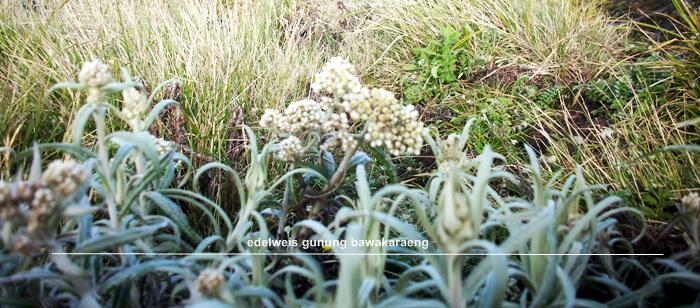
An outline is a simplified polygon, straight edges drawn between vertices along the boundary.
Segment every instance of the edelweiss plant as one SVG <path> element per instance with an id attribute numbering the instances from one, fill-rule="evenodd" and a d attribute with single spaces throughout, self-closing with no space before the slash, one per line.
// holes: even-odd
<path id="1" fill-rule="evenodd" d="M 260 121 L 260 126 L 271 131 L 282 140 L 279 144 L 280 149 L 277 158 L 282 160 L 293 161 L 303 157 L 305 151 L 310 146 L 319 146 L 325 150 L 337 144 L 346 152 L 346 157 L 351 157 L 359 144 L 367 144 L 374 147 L 384 147 L 393 155 L 399 155 L 403 153 L 418 154 L 423 143 L 422 136 L 423 124 L 418 118 L 418 113 L 412 105 L 401 105 L 392 92 L 378 88 L 368 88 L 362 85 L 357 74 L 355 67 L 346 60 L 335 56 L 314 76 L 311 86 L 314 93 L 321 95 L 318 101 L 306 99 L 291 103 L 283 112 L 271 109 L 266 110 Z M 360 132 L 354 132 L 352 128 L 358 128 Z"/>
<path id="2" fill-rule="evenodd" d="M 0 219 L 2 223 L 2 239 L 5 246 L 26 257 L 45 249 L 54 250 L 60 245 L 55 238 L 55 229 L 64 213 L 70 215 L 81 210 L 70 204 L 75 201 L 74 196 L 83 191 L 89 176 L 89 168 L 73 160 L 57 160 L 52 162 L 41 175 L 40 171 L 38 149 L 35 150 L 33 170 L 27 180 L 17 179 L 13 182 L 0 181 Z"/>
<path id="3" fill-rule="evenodd" d="M 348 169 L 367 156 L 358 150 L 362 145 L 385 150 L 395 156 L 403 154 L 418 154 L 423 143 L 422 133 L 424 124 L 420 121 L 418 113 L 412 105 L 402 105 L 391 92 L 380 88 L 369 88 L 362 84 L 354 66 L 343 58 L 333 56 L 314 77 L 311 84 L 312 91 L 319 96 L 317 100 L 305 99 L 291 103 L 282 111 L 267 108 L 258 125 L 272 132 L 277 141 L 275 158 L 292 163 L 292 167 L 301 164 L 307 153 L 315 152 L 319 154 L 318 166 L 331 165 L 329 179 L 320 191 L 307 191 L 305 199 L 315 200 L 328 196 L 339 187 Z M 329 151 L 332 147 L 339 147 L 344 154 L 338 166 Z M 286 214 L 290 205 L 284 204 L 277 234 L 282 234 L 286 219 Z M 312 207 L 312 215 L 316 213 L 321 202 Z"/>
<path id="4" fill-rule="evenodd" d="M 42 144 L 34 146 L 32 164 L 27 178 L 20 172 L 13 181 L 0 181 L 0 224 L 2 228 L 2 245 L 27 259 L 8 258 L 3 268 L 15 272 L 0 279 L 0 287 L 4 295 L 9 289 L 22 290 L 15 283 L 27 280 L 41 279 L 43 283 L 31 293 L 48 305 L 96 307 L 106 304 L 117 306 L 148 296 L 129 282 L 134 272 L 154 263 L 165 267 L 179 262 L 164 260 L 138 260 L 130 253 L 191 252 L 200 244 L 213 241 L 190 226 L 181 206 L 189 204 L 200 210 L 211 220 L 216 237 L 222 237 L 219 220 L 228 221 L 222 209 L 199 194 L 180 189 L 189 183 L 193 171 L 188 159 L 176 151 L 172 143 L 147 133 L 147 129 L 164 107 L 177 102 L 170 100 L 159 101 L 152 109 L 154 96 L 167 82 L 160 85 L 150 96 L 123 71 L 124 81 L 116 81 L 107 65 L 96 59 L 84 64 L 78 75 L 78 83 L 60 83 L 50 89 L 46 96 L 59 89 L 78 89 L 86 92 L 85 103 L 76 115 L 73 123 L 71 144 Z M 105 122 L 109 113 L 128 123 L 131 131 L 107 132 Z M 64 151 L 66 158 L 43 165 L 41 151 Z M 95 144 L 85 144 L 82 139 L 89 119 L 95 121 Z M 27 155 L 27 151 L 15 154 L 15 164 L 20 166 Z M 121 109 L 115 104 L 114 95 L 121 92 Z M 120 292 L 131 293 L 132 298 L 123 302 Z M 37 265 L 27 271 L 20 271 L 33 264 Z"/>
<path id="5" fill-rule="evenodd" d="M 434 136 L 424 129 L 413 107 L 402 105 L 389 91 L 364 87 L 351 63 L 335 57 L 313 78 L 312 89 L 319 97 L 293 102 L 282 111 L 266 110 L 259 124 L 273 133 L 272 141 L 260 146 L 253 130 L 244 125 L 250 162 L 242 178 L 233 168 L 214 161 L 195 170 L 173 143 L 149 134 L 148 129 L 163 108 L 177 102 L 166 100 L 152 104 L 159 85 L 150 96 L 124 71 L 123 81 L 114 81 L 108 66 L 98 61 L 86 63 L 76 83 L 62 83 L 51 89 L 78 88 L 87 92 L 86 103 L 75 116 L 71 143 L 38 144 L 34 148 L 13 154 L 17 177 L 0 181 L 0 260 L 0 294 L 20 304 L 29 293 L 51 306 L 114 307 L 185 305 L 195 307 L 239 306 L 243 307 L 316 306 L 356 307 L 395 306 L 424 307 L 562 306 L 629 305 L 658 291 L 665 281 L 682 281 L 691 285 L 700 279 L 677 261 L 697 251 L 698 197 L 694 193 L 680 200 L 688 239 L 696 248 L 662 264 L 673 270 L 649 270 L 650 282 L 638 291 L 624 285 L 625 269 L 637 265 L 636 260 L 589 255 L 633 246 L 615 229 L 620 212 L 640 213 L 622 206 L 618 197 L 592 193 L 605 187 L 586 184 L 580 171 L 563 179 L 558 173 L 547 179 L 540 170 L 542 162 L 528 146 L 529 166 L 509 165 L 524 170 L 530 183 L 522 183 L 506 167 L 505 158 L 486 145 L 479 155 L 467 145 L 471 120 L 460 135 Z M 426 140 L 437 161 L 425 188 L 395 184 L 373 187 L 367 165 L 372 162 L 362 148 L 398 155 L 418 153 Z M 228 176 L 236 194 L 231 213 L 198 192 L 206 173 L 219 170 Z M 583 282 L 620 296 L 610 302 L 597 302 L 579 297 Z M 254 245 L 254 240 L 322 240 L 331 244 L 315 247 Z M 127 123 L 129 131 L 106 131 L 106 116 L 115 116 Z M 272 158 L 285 162 L 288 169 L 279 177 L 269 170 L 277 164 Z M 399 210 L 410 209 L 416 215 L 417 225 L 405 222 Z M 92 118 L 95 142 L 84 142 L 85 129 Z M 65 156 L 45 164 L 41 158 L 58 151 Z M 354 175 L 354 185 L 342 187 L 349 174 Z M 337 166 L 331 150 L 344 155 Z M 401 241 L 418 241 L 420 245 L 401 245 Z"/>

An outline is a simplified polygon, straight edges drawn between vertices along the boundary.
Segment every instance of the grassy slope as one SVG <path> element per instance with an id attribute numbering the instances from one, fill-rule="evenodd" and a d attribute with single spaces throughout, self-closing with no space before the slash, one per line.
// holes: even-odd
<path id="1" fill-rule="evenodd" d="M 620 74 L 629 54 L 624 47 L 628 28 L 625 23 L 609 20 L 595 3 L 571 1 L 459 1 L 453 0 L 413 1 L 399 0 L 342 2 L 274 1 L 166 1 L 162 4 L 142 1 L 51 1 L 35 10 L 4 0 L 0 22 L 0 100 L 4 101 L 0 118 L 0 133 L 8 146 L 28 145 L 32 139 L 53 140 L 63 138 L 65 125 L 81 100 L 66 92 L 44 103 L 43 92 L 52 82 L 74 79 L 80 63 L 98 56 L 115 68 L 125 67 L 151 84 L 176 76 L 184 81 L 182 100 L 188 144 L 197 151 L 222 158 L 229 147 L 230 121 L 237 107 L 243 108 L 246 123 L 255 123 L 263 108 L 276 106 L 306 95 L 308 78 L 330 54 L 343 54 L 357 64 L 365 79 L 400 92 L 404 66 L 413 60 L 413 49 L 434 40 L 443 28 L 470 29 L 467 50 L 471 56 L 493 64 L 491 71 L 498 77 L 529 76 L 537 86 L 582 84 L 601 76 Z M 502 78 L 490 83 L 470 82 L 460 84 L 438 100 L 429 102 L 427 109 L 450 110 L 452 117 L 463 119 L 475 115 L 483 119 L 473 142 L 475 148 L 486 143 L 500 143 L 513 158 L 521 157 L 521 145 L 530 134 L 547 141 L 542 153 L 556 158 L 554 164 L 569 170 L 581 162 L 587 175 L 596 181 L 612 183 L 614 188 L 638 194 L 659 186 L 674 189 L 698 186 L 695 164 L 689 155 L 647 154 L 666 145 L 686 143 L 690 135 L 672 126 L 681 115 L 676 101 L 661 105 L 632 98 L 621 111 L 600 121 L 577 92 L 544 106 L 513 91 L 513 81 Z M 602 138 L 604 129 L 613 129 L 613 138 Z M 511 129 L 521 122 L 528 124 L 521 129 Z M 576 136 L 584 136 L 582 144 Z"/>
<path id="2" fill-rule="evenodd" d="M 436 39 L 443 28 L 467 29 L 462 37 L 468 42 L 461 45 L 472 58 L 482 58 L 488 63 L 485 74 L 497 77 L 483 82 L 466 75 L 465 81 L 447 88 L 443 96 L 425 104 L 437 110 L 430 115 L 449 113 L 455 125 L 447 125 L 457 131 L 468 117 L 477 116 L 482 119 L 480 133 L 473 135 L 473 146 L 480 147 L 487 143 L 498 144 L 514 158 L 520 155 L 523 142 L 536 145 L 543 155 L 551 157 L 553 171 L 559 166 L 571 172 L 577 164 L 583 165 L 585 174 L 597 181 L 611 184 L 613 189 L 626 191 L 636 197 L 657 189 L 681 190 L 698 185 L 697 166 L 691 154 L 658 153 L 664 146 L 690 143 L 695 136 L 692 131 L 676 128 L 676 124 L 689 116 L 684 107 L 692 102 L 672 91 L 646 97 L 641 92 L 652 84 L 633 90 L 632 97 L 618 110 L 585 100 L 581 91 L 573 90 L 576 85 L 615 75 L 624 85 L 632 82 L 626 74 L 630 66 L 645 66 L 651 70 L 672 70 L 664 61 L 634 64 L 632 58 L 647 55 L 631 50 L 628 36 L 631 26 L 625 20 L 610 20 L 597 2 L 577 3 L 573 1 L 472 1 L 467 5 L 452 0 L 438 0 L 427 3 L 395 1 L 373 6 L 367 27 L 349 38 L 358 42 L 347 46 L 358 46 L 349 53 L 362 64 L 377 58 L 368 68 L 377 82 L 401 91 L 401 79 L 407 74 L 401 69 L 413 60 L 413 49 Z M 517 88 L 515 80 L 519 76 L 528 76 L 531 84 L 543 90 L 555 84 L 573 89 L 545 105 L 523 95 Z M 670 77 L 660 82 L 674 81 Z M 464 119 L 454 122 L 455 116 Z"/>

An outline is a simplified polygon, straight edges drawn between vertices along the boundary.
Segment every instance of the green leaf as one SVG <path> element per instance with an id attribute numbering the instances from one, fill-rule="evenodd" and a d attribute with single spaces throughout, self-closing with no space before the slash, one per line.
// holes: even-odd
<path id="1" fill-rule="evenodd" d="M 147 130 L 151 125 L 158 117 L 161 111 L 167 107 L 171 105 L 178 105 L 180 104 L 176 101 L 171 99 L 161 100 L 158 104 L 156 104 L 144 120 L 143 127 L 142 129 Z"/>
<path id="2" fill-rule="evenodd" d="M 144 275 L 154 271 L 155 270 L 166 270 L 173 267 L 182 267 L 186 265 L 177 260 L 156 260 L 143 262 L 117 272 L 101 284 L 103 290 L 109 290 L 122 284 L 129 281 L 134 281 Z"/>
<path id="3" fill-rule="evenodd" d="M 152 201 L 165 213 L 165 215 L 172 219 L 174 223 L 176 223 L 178 228 L 187 238 L 193 242 L 200 242 L 202 239 L 200 235 L 196 233 L 189 223 L 187 217 L 178 205 L 158 192 L 152 191 L 144 194 L 144 196 Z"/>
<path id="4" fill-rule="evenodd" d="M 79 253 L 91 253 L 108 251 L 124 244 L 153 235 L 157 231 L 166 226 L 163 224 L 158 225 L 141 227 L 133 227 L 116 234 L 105 235 L 95 238 L 86 241 L 77 246 L 74 252 Z"/>
<path id="5" fill-rule="evenodd" d="M 88 104 L 81 107 L 78 111 L 73 121 L 72 130 L 72 140 L 75 146 L 80 146 L 84 130 L 87 123 L 91 116 L 94 112 L 97 106 L 92 104 Z"/>

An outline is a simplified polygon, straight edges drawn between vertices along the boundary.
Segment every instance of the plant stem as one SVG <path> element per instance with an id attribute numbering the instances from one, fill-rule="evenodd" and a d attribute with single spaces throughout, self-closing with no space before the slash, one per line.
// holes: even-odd
<path id="1" fill-rule="evenodd" d="M 341 162 L 329 181 L 326 184 L 320 193 L 310 197 L 314 198 L 321 198 L 329 194 L 339 187 L 341 182 L 347 171 L 350 162 L 359 147 L 359 142 L 349 151 L 347 151 Z"/>
<path id="2" fill-rule="evenodd" d="M 447 256 L 448 266 L 448 273 L 449 299 L 450 307 L 455 308 L 460 308 L 464 307 L 462 300 L 462 279 L 461 272 L 462 274 L 461 263 L 461 256 L 449 255 L 451 256 Z"/>
<path id="3" fill-rule="evenodd" d="M 283 198 L 282 207 L 279 216 L 279 221 L 277 231 L 277 237 L 280 238 L 283 236 L 287 218 L 287 214 L 289 209 L 293 183 L 291 177 L 286 181 L 286 185 Z"/>
<path id="4" fill-rule="evenodd" d="M 117 208 L 112 193 L 113 186 L 110 180 L 110 176 L 109 158 L 105 142 L 106 138 L 105 131 L 105 113 L 106 111 L 104 107 L 98 107 L 93 115 L 94 120 L 96 124 L 98 155 L 105 183 L 108 188 L 105 192 L 105 197 L 108 209 L 108 213 L 113 229 L 118 230 L 120 226 Z"/>

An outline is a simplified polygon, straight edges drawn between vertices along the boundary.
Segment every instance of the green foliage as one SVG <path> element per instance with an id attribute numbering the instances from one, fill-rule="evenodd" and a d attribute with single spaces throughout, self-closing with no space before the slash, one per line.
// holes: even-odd
<path id="1" fill-rule="evenodd" d="M 403 68 L 406 73 L 402 85 L 404 99 L 411 103 L 427 102 L 440 97 L 449 92 L 450 88 L 457 87 L 460 81 L 467 79 L 471 73 L 481 70 L 486 63 L 483 57 L 479 57 L 479 49 L 475 49 L 475 46 L 481 46 L 482 40 L 478 40 L 476 31 L 471 27 L 467 26 L 460 31 L 450 28 L 443 28 L 438 39 L 431 40 L 423 47 L 414 49 L 413 63 L 407 65 Z"/>
<path id="2" fill-rule="evenodd" d="M 535 90 L 534 102 L 540 106 L 546 107 L 551 106 L 555 106 L 555 103 L 558 103 L 568 92 L 568 88 L 562 85 L 556 85 L 543 89 L 539 91 Z"/>
<path id="3" fill-rule="evenodd" d="M 641 104 L 650 104 L 663 105 L 667 100 L 665 95 L 670 86 L 670 73 L 667 69 L 652 67 L 653 63 L 659 60 L 658 54 L 643 58 L 638 59 L 635 63 L 628 65 L 624 71 L 622 76 L 611 76 L 601 79 L 597 79 L 589 83 L 575 87 L 576 90 L 581 89 L 586 99 L 588 100 L 616 110 L 623 110 L 632 100 Z"/>

